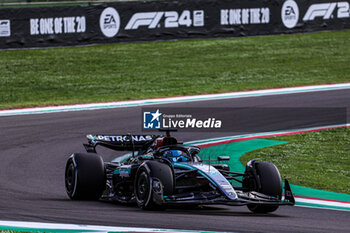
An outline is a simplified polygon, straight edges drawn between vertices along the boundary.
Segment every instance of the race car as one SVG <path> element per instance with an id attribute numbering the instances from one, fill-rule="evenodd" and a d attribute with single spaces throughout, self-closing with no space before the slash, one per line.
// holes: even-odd
<path id="1" fill-rule="evenodd" d="M 255 159 L 248 162 L 244 173 L 231 171 L 228 165 L 221 162 L 229 160 L 229 156 L 220 156 L 215 160 L 202 160 L 199 155 L 200 148 L 196 146 L 190 146 L 182 144 L 174 137 L 170 136 L 170 130 L 167 130 L 165 135 L 87 135 L 88 143 L 83 145 L 88 153 L 73 153 L 67 160 L 65 171 L 65 185 L 68 196 L 74 200 L 105 200 L 123 203 L 136 203 L 141 208 L 147 210 L 161 210 L 176 205 L 189 205 L 193 206 L 215 204 L 220 204 L 236 206 L 247 205 L 248 209 L 255 213 L 267 213 L 275 211 L 281 205 L 294 205 L 295 201 L 288 180 L 285 178 L 283 196 L 282 180 L 278 169 L 274 164 L 266 162 L 259 162 Z M 104 162 L 101 156 L 95 152 L 98 145 L 117 151 L 129 151 L 129 153 L 118 157 L 110 162 Z"/>

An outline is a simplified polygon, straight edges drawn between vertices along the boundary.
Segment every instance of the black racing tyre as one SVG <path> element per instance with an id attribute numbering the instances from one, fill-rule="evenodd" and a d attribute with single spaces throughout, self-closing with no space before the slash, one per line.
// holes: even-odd
<path id="1" fill-rule="evenodd" d="M 90 154 L 76 153 L 70 157 L 67 161 L 65 172 L 65 183 L 66 191 L 69 197 L 73 200 L 98 200 L 101 196 L 106 187 L 106 183 L 104 163 L 100 155 L 89 153 Z"/>
<path id="2" fill-rule="evenodd" d="M 260 177 L 261 189 L 257 191 L 263 194 L 275 197 L 279 200 L 281 200 L 282 194 L 282 182 L 280 174 L 278 168 L 272 163 L 265 162 L 255 163 L 257 174 Z M 267 213 L 272 212 L 278 209 L 278 205 L 267 205 L 249 204 L 248 207 L 249 210 L 255 213 Z"/>
<path id="3" fill-rule="evenodd" d="M 156 202 L 157 198 L 153 190 L 153 186 L 155 183 L 160 185 L 159 190 L 160 195 L 169 195 L 173 194 L 174 188 L 174 174 L 172 169 L 168 164 L 155 161 L 147 161 L 138 168 L 135 178 L 134 187 L 134 192 L 136 201 L 138 206 L 143 209 L 148 210 L 160 210 L 164 208 L 163 204 L 160 202 Z"/>

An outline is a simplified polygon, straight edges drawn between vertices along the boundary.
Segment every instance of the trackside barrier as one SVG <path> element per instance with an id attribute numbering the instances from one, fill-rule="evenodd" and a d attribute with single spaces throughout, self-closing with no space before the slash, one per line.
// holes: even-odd
<path id="1" fill-rule="evenodd" d="M 74 46 L 85 45 L 127 42 L 201 38 L 214 38 L 297 33 L 349 29 L 350 21 L 349 0 L 268 0 L 264 1 L 258 0 L 193 0 L 189 1 L 165 1 L 98 3 L 87 6 L 46 7 L 18 8 L 0 8 L 0 49 L 19 48 L 48 47 Z"/>

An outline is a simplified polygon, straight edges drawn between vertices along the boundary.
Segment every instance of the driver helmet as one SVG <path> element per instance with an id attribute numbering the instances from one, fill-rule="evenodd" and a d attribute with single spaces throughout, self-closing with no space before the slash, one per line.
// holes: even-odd
<path id="1" fill-rule="evenodd" d="M 188 159 L 185 152 L 184 152 L 180 150 L 169 150 L 164 153 L 164 157 L 172 162 L 187 162 L 188 160 Z"/>

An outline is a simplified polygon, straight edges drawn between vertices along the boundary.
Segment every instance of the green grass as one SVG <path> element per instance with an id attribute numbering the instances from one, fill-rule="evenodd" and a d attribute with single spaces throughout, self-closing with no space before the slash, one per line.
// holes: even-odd
<path id="1" fill-rule="evenodd" d="M 330 83 L 350 82 L 350 31 L 339 31 L 308 34 L 221 39 L 195 40 L 102 45 L 98 46 L 65 48 L 7 51 L 0 51 L 0 109 L 37 106 L 123 100 L 209 93 L 214 93 L 267 88 Z"/>
<path id="2" fill-rule="evenodd" d="M 279 145 L 266 148 L 248 153 L 241 158 L 241 162 L 244 164 L 251 159 L 256 158 L 276 164 L 283 176 L 288 178 L 291 183 L 308 187 L 324 190 L 350 194 L 350 129 L 341 128 L 309 133 L 300 134 L 285 136 L 272 137 L 271 139 L 278 140 L 287 141 L 287 144 Z"/>

